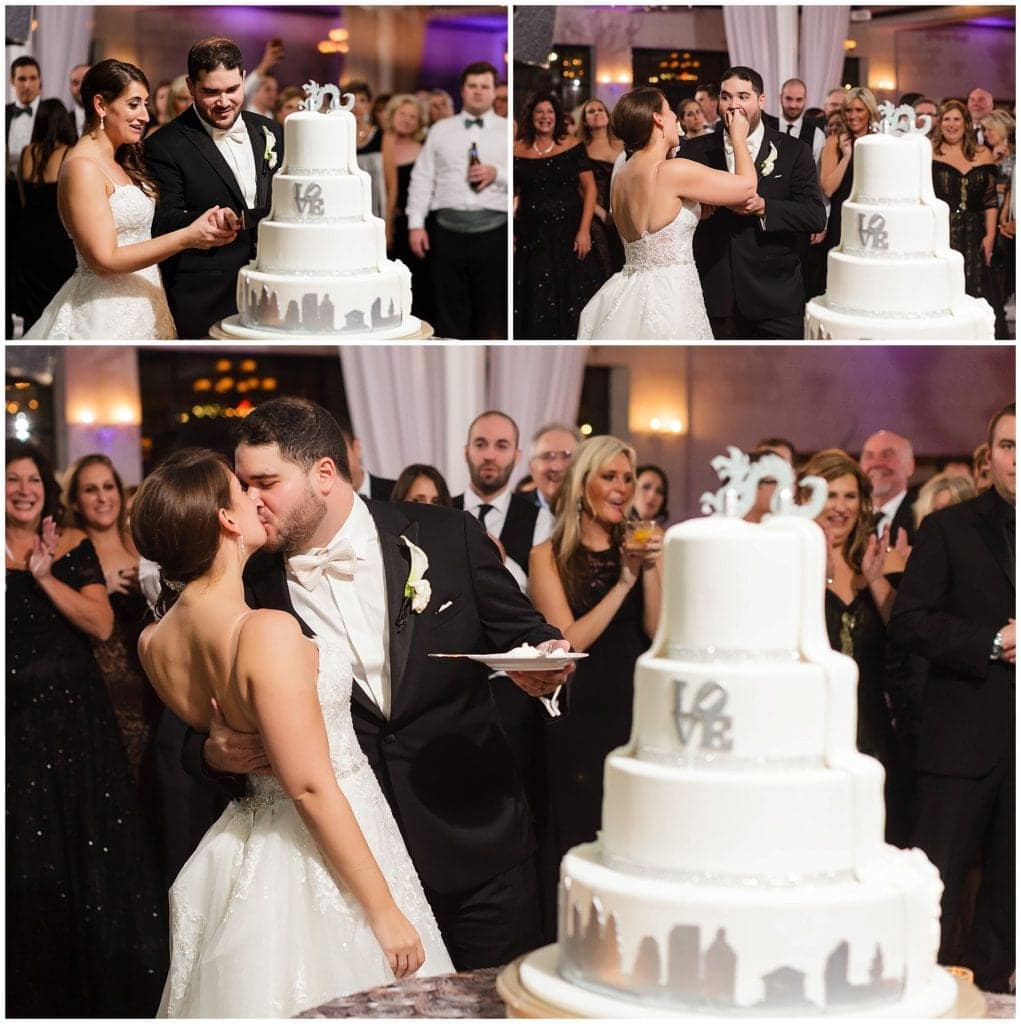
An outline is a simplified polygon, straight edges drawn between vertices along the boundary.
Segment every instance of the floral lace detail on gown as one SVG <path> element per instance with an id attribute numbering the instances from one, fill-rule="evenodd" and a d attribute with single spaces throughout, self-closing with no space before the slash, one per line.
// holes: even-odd
<path id="1" fill-rule="evenodd" d="M 600 339 L 619 339 L 710 340 L 712 335 L 705 308 L 702 290 L 692 254 L 692 239 L 699 222 L 699 203 L 684 201 L 675 219 L 656 232 L 647 232 L 633 242 L 624 241 L 626 260 L 624 268 L 604 285 L 582 312 L 578 336 L 579 340 Z"/>
<path id="2" fill-rule="evenodd" d="M 172 957 L 159 1017 L 289 1017 L 334 998 L 395 980 L 357 899 L 334 881 L 316 842 L 275 778 L 250 776 L 248 796 L 229 805 L 180 872 L 170 892 Z M 321 641 L 318 688 L 334 772 L 399 907 L 418 930 L 427 956 L 419 975 L 445 974 L 454 970 L 389 807 L 355 735 L 350 715 L 351 672 L 343 652 Z"/>
<path id="3" fill-rule="evenodd" d="M 97 275 L 89 267 L 79 251 L 76 271 L 61 288 L 25 337 L 37 340 L 171 340 L 177 337 L 157 264 L 130 273 Z M 134 184 L 116 185 L 109 199 L 117 234 L 118 247 L 150 240 L 155 202 Z"/>

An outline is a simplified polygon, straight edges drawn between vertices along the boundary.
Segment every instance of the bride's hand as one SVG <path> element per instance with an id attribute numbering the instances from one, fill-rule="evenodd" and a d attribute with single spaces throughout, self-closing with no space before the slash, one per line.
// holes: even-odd
<path id="1" fill-rule="evenodd" d="M 203 249 L 208 249 L 230 243 L 237 237 L 237 228 L 220 227 L 218 223 L 227 223 L 220 212 L 221 207 L 212 207 L 195 220 L 188 228 L 188 248 Z"/>
<path id="2" fill-rule="evenodd" d="M 394 975 L 398 979 L 414 974 L 425 961 L 425 954 L 417 931 L 395 904 L 391 903 L 388 909 L 377 914 L 369 914 L 370 926 L 380 945 Z"/>
<path id="3" fill-rule="evenodd" d="M 741 108 L 731 111 L 725 111 L 724 116 L 726 128 L 731 140 L 735 146 L 745 144 L 749 131 L 749 126 L 747 117 Z"/>

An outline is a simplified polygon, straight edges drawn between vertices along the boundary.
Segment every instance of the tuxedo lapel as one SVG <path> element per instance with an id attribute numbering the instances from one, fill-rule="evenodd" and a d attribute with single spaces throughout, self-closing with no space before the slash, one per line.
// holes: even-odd
<path id="1" fill-rule="evenodd" d="M 410 600 L 405 598 L 404 591 L 411 568 L 410 551 L 397 534 L 376 522 L 379 533 L 384 570 L 389 637 L 389 652 L 391 699 L 391 709 L 396 707 L 398 693 L 407 662 L 418 616 L 411 611 Z M 408 523 L 402 534 L 414 543 L 417 538 L 418 523 Z"/>
<path id="2" fill-rule="evenodd" d="M 260 126 L 244 119 L 253 150 L 257 190 L 254 206 L 257 210 L 268 206 L 268 191 L 271 178 L 269 164 L 265 157 L 267 140 L 265 133 Z M 244 117 L 244 111 L 240 116 Z"/>
<path id="3" fill-rule="evenodd" d="M 247 204 L 234 175 L 210 136 L 199 121 L 198 116 L 191 107 L 186 113 L 181 115 L 184 138 L 195 148 L 209 167 L 222 181 L 241 210 L 246 208 Z M 261 166 L 257 160 L 256 167 Z"/>

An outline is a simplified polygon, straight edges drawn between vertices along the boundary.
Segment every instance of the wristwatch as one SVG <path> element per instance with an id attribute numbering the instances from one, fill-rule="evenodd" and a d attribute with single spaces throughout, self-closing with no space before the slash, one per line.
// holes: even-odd
<path id="1" fill-rule="evenodd" d="M 1003 641 L 1002 631 L 998 631 L 994 637 L 991 652 L 989 658 L 990 661 L 995 661 L 999 660 L 1003 653 L 1004 648 Z"/>

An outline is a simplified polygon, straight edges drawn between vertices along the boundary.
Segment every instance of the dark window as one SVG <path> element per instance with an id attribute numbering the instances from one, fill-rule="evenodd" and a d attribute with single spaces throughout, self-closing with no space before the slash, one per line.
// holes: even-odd
<path id="1" fill-rule="evenodd" d="M 592 52 L 589 46 L 573 46 L 554 44 L 551 54 L 549 68 L 553 88 L 561 98 L 565 113 L 570 113 L 590 98 L 592 94 L 591 72 L 592 68 Z"/>
<path id="2" fill-rule="evenodd" d="M 610 431 L 610 411 L 611 405 L 610 396 L 611 368 L 607 366 L 585 366 L 577 422 L 578 426 L 588 425 L 591 429 L 587 436 L 606 434 Z"/>
<path id="3" fill-rule="evenodd" d="M 633 87 L 652 85 L 661 88 L 674 111 L 682 100 L 694 97 L 697 84 L 701 81 L 719 83 L 722 72 L 728 67 L 728 56 L 726 52 L 679 49 L 666 50 L 634 48 L 632 52 Z"/>

